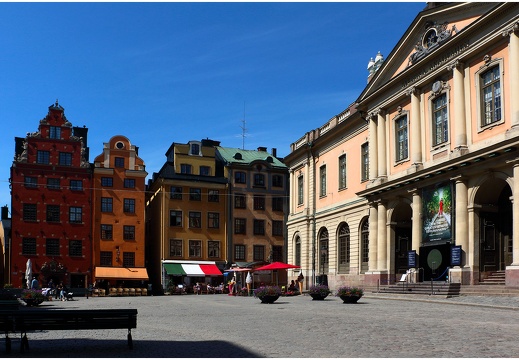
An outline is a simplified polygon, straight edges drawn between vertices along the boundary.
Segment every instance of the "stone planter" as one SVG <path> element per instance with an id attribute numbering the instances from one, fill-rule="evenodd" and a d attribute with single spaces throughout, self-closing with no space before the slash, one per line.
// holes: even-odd
<path id="1" fill-rule="evenodd" d="M 323 300 L 329 295 L 327 294 L 328 295 L 316 294 L 309 294 L 312 298 L 312 300 Z"/>
<path id="2" fill-rule="evenodd" d="M 26 304 L 28 306 L 37 306 L 43 302 L 43 299 L 37 299 L 30 298 L 26 299 L 22 299 Z"/>
<path id="3" fill-rule="evenodd" d="M 349 296 L 341 295 L 340 297 L 343 302 L 344 303 L 353 304 L 357 303 L 357 302 L 361 297 L 362 296 L 353 295 Z"/>
<path id="4" fill-rule="evenodd" d="M 261 303 L 265 303 L 270 304 L 274 303 L 279 297 L 279 295 L 265 295 L 258 298 L 261 300 Z"/>

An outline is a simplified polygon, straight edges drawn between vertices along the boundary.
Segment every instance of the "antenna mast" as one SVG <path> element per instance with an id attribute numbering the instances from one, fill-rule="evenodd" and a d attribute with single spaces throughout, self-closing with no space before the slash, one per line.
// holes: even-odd
<path id="1" fill-rule="evenodd" d="M 244 109 L 243 113 L 242 126 L 239 127 L 242 129 L 242 150 L 245 150 L 245 144 L 246 130 L 245 112 L 245 101 L 244 104 Z"/>

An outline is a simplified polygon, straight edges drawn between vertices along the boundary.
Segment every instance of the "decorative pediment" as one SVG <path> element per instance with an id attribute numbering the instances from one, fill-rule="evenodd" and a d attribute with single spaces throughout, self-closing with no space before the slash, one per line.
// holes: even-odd
<path id="1" fill-rule="evenodd" d="M 410 55 L 408 65 L 409 66 L 415 63 L 443 44 L 446 41 L 454 34 L 458 32 L 455 24 L 450 27 L 450 31 L 448 28 L 449 24 L 446 22 L 439 25 L 435 23 L 427 22 L 425 31 L 421 37 L 417 42 L 415 46 L 415 52 Z"/>

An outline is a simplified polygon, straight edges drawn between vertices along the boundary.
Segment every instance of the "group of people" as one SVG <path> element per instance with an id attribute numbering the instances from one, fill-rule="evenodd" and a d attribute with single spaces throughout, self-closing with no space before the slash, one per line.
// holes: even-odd
<path id="1" fill-rule="evenodd" d="M 61 282 L 56 286 L 55 286 L 53 281 L 51 278 L 48 283 L 48 289 L 50 289 L 47 293 L 53 294 L 55 299 L 57 300 L 64 301 L 71 299 L 71 296 L 66 286 Z M 32 283 L 31 286 L 32 288 Z"/>

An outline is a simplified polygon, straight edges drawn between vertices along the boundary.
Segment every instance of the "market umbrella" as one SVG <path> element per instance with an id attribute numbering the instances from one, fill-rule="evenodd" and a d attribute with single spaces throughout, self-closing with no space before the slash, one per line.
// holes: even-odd
<path id="1" fill-rule="evenodd" d="M 296 268 L 300 268 L 300 266 L 296 265 L 289 264 L 281 262 L 274 262 L 267 265 L 254 269 L 255 271 L 270 270 L 290 269 Z"/>
<path id="2" fill-rule="evenodd" d="M 32 274 L 32 263 L 31 259 L 28 259 L 26 265 L 26 269 L 25 273 L 27 288 L 29 289 L 31 288 Z"/>

